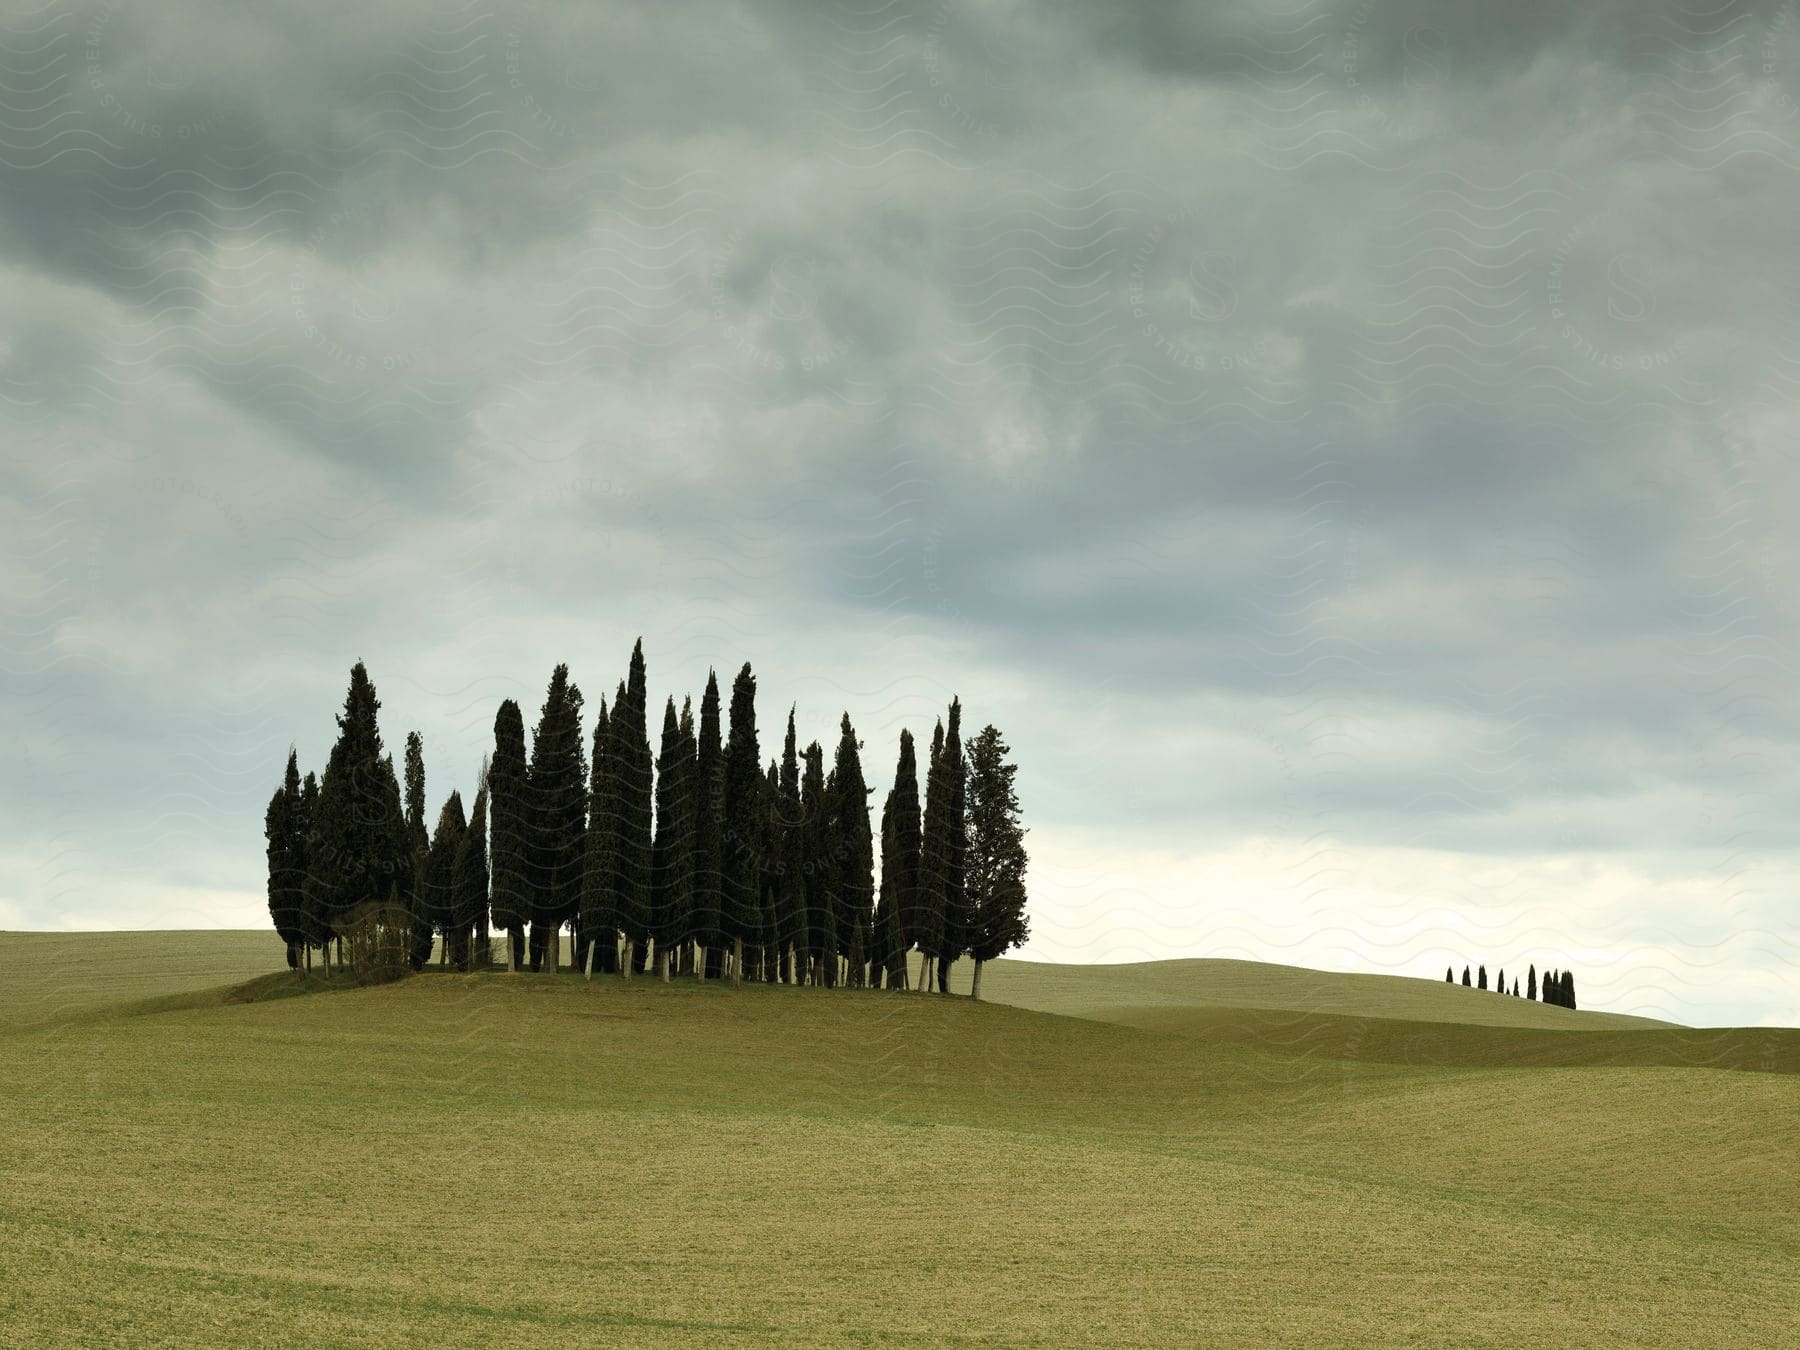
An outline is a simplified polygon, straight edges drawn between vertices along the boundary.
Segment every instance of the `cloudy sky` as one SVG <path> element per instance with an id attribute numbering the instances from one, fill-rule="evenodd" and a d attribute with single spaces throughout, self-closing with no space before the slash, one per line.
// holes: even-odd
<path id="1" fill-rule="evenodd" d="M 1012 742 L 1032 838 L 1033 957 L 1065 961 L 1211 954 L 1440 977 L 1445 964 L 1573 966 L 1586 1005 L 1701 1022 L 1800 1022 L 1795 503 L 1800 500 L 1800 7 L 1772 4 L 1326 2 L 748 5 L 429 0 L 272 6 L 17 0 L 0 16 L 0 738 L 0 927 L 263 926 L 261 813 L 291 743 L 320 768 L 351 661 L 370 664 L 390 745 L 422 731 L 432 799 L 472 783 L 501 698 L 535 709 L 559 659 L 596 702 L 643 635 L 656 701 L 753 661 L 766 729 L 795 701 L 805 735 L 827 739 L 847 708 L 884 790 L 902 725 L 922 736 L 953 693 Z"/>

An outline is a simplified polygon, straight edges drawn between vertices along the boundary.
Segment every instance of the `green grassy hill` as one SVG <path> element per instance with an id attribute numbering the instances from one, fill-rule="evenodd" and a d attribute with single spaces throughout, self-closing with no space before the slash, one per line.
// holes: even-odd
<path id="1" fill-rule="evenodd" d="M 0 1324 L 16 1340 L 382 1344 L 927 1344 L 1472 1343 L 1784 1344 L 1800 1333 L 1791 1272 L 1800 1256 L 1800 1085 L 1793 1032 L 1764 1033 L 1773 1058 L 1750 1069 L 1397 1062 L 1361 1052 L 1380 1029 L 1340 1030 L 1297 1052 L 1290 1029 L 1354 1018 L 1340 1011 L 1216 1007 L 1208 1031 L 1190 999 L 1166 999 L 1184 1025 L 1160 1030 L 917 994 L 428 973 L 391 986 L 237 1003 L 197 985 L 205 968 L 251 977 L 279 962 L 273 941 L 155 935 L 0 938 Z M 1708 1033 L 1452 1026 L 1543 1056 L 1586 1039 Z M 48 1014 L 56 961 L 73 961 L 90 991 Z M 296 991 L 284 971 L 230 997 Z"/>
<path id="2" fill-rule="evenodd" d="M 983 973 L 983 998 L 1066 1015 L 1114 1020 L 1125 1010 L 1180 1007 L 1247 1008 L 1488 1026 L 1576 1030 L 1605 1026 L 1647 1028 L 1672 1024 L 1639 1017 L 1566 1009 L 1436 980 L 1387 975 L 1330 973 L 1297 967 L 1236 960 L 1187 959 L 1112 965 L 1059 965 L 1013 960 L 992 962 Z M 956 988 L 967 990 L 967 971 Z"/>

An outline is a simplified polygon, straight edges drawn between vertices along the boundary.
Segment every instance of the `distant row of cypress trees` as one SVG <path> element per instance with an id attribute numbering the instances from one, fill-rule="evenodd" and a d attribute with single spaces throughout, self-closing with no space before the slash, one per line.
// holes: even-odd
<path id="1" fill-rule="evenodd" d="M 406 738 L 403 791 L 378 729 L 379 700 L 362 662 L 354 667 L 324 776 L 301 775 L 294 751 L 265 815 L 270 916 L 294 966 L 310 967 L 316 950 L 376 979 L 423 966 L 437 945 L 441 961 L 467 970 L 491 966 L 502 938 L 510 967 L 556 970 L 565 926 L 578 964 L 593 972 L 674 977 L 947 990 L 952 962 L 971 956 L 977 998 L 983 965 L 1027 939 L 1024 838 L 1009 747 L 990 724 L 964 749 L 959 699 L 935 728 L 921 797 L 913 736 L 901 731 L 895 777 L 881 813 L 879 892 L 860 741 L 846 712 L 829 771 L 817 740 L 800 749 L 791 708 L 780 758 L 761 763 L 755 709 L 756 679 L 746 663 L 733 683 L 725 730 L 717 680 L 710 672 L 696 721 L 690 699 L 666 700 L 657 755 L 649 747 L 645 661 L 640 641 L 610 704 L 600 701 L 590 743 L 582 735 L 583 695 L 561 664 L 553 672 L 527 754 L 523 714 L 515 700 L 502 702 L 470 811 L 453 790 L 428 833 L 422 737 Z M 910 952 L 921 955 L 916 982 L 907 967 Z"/>
<path id="2" fill-rule="evenodd" d="M 1542 1003 L 1576 1009 L 1573 972 L 1546 972 L 1542 985 Z M 1540 990 L 1534 964 L 1528 968 L 1525 999 L 1539 1000 Z M 1499 969 L 1494 987 L 1497 992 L 1519 996 L 1520 990 L 1516 976 L 1509 992 L 1506 986 L 1504 971 Z M 1487 990 L 1489 986 L 1485 965 L 1481 965 L 1473 982 L 1478 989 Z M 1470 968 L 1466 965 L 1460 982 L 1465 986 L 1472 985 Z M 1447 983 L 1456 983 L 1452 967 L 1447 967 L 1445 979 Z"/>

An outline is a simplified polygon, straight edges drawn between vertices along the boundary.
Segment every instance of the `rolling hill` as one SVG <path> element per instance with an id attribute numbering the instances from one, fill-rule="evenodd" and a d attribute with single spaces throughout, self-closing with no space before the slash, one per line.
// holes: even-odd
<path id="1" fill-rule="evenodd" d="M 1339 977 L 1319 976 L 1304 1008 L 1252 1004 L 1296 996 L 1306 981 L 1239 971 L 1235 1006 L 1117 966 L 1034 984 L 1028 962 L 991 969 L 993 993 L 1112 1011 L 1116 1021 L 915 994 L 432 972 L 385 987 L 299 993 L 268 935 L 0 936 L 0 1327 L 19 1340 L 310 1343 L 919 1344 L 1486 1343 L 1781 1344 L 1800 1332 L 1791 1274 L 1800 1251 L 1800 1074 L 1793 1073 L 1796 1032 L 1764 1032 L 1769 1058 L 1727 1069 L 1595 1062 L 1482 1063 L 1468 1035 L 1540 1057 L 1585 1041 L 1707 1033 L 1591 1022 L 1565 1030 L 1397 1019 L 1321 1004 Z M 1373 1022 L 1449 1039 L 1431 1064 L 1368 1054 Z"/>

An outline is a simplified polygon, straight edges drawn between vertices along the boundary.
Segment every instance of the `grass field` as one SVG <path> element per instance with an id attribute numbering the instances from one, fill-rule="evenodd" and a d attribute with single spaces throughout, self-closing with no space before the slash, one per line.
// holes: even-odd
<path id="1" fill-rule="evenodd" d="M 1414 980 L 1417 1005 L 1357 1005 L 1380 992 L 1349 978 L 1231 962 L 1075 969 L 999 962 L 983 980 L 987 1004 L 910 994 L 429 973 L 388 987 L 261 999 L 292 987 L 264 934 L 0 935 L 0 1342 L 425 1344 L 1120 1344 L 1299 1343 L 1773 1345 L 1800 1342 L 1800 1031 L 1699 1032 L 1539 1007 L 1550 1024 L 1484 1026 L 1474 1001 L 1518 1002 Z"/>

